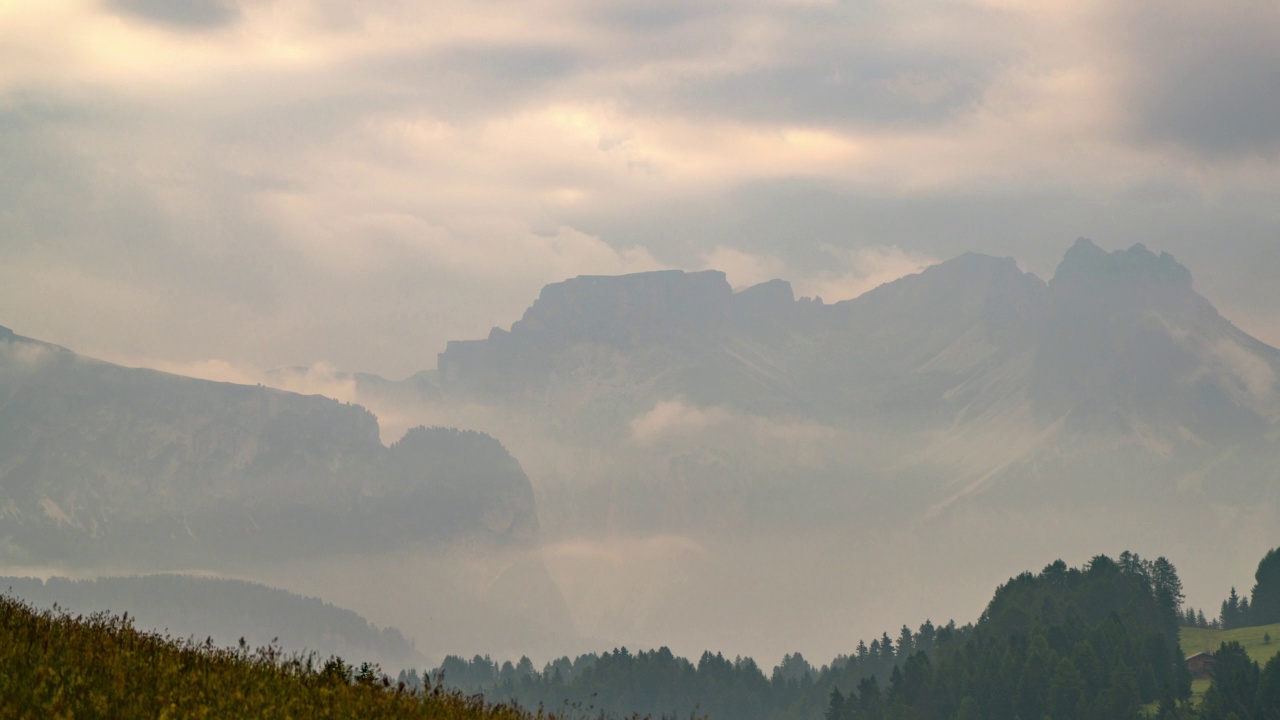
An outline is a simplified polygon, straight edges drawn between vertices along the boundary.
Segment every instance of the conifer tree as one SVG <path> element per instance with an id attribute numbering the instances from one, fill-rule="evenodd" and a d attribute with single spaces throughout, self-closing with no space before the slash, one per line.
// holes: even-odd
<path id="1" fill-rule="evenodd" d="M 828 707 L 824 716 L 826 720 L 841 720 L 844 716 L 844 707 L 845 699 L 838 688 L 833 688 L 829 698 Z"/>
<path id="2" fill-rule="evenodd" d="M 1252 614 L 1251 623 L 1259 625 L 1270 624 L 1280 622 L 1280 548 L 1270 550 L 1259 563 L 1255 576 L 1256 583 L 1252 590 Z"/>
<path id="3" fill-rule="evenodd" d="M 1239 626 L 1240 614 L 1240 599 L 1236 590 L 1233 585 L 1230 591 L 1228 598 L 1223 601 L 1220 612 L 1221 626 L 1225 629 L 1232 629 Z"/>

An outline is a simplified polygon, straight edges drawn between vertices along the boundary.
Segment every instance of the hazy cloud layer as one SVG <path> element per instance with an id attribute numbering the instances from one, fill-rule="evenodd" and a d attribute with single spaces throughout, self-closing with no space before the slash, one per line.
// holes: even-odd
<path id="1" fill-rule="evenodd" d="M 204 30 L 222 27 L 232 23 L 239 17 L 238 5 L 230 0 L 107 0 L 105 6 L 127 15 L 153 22 L 178 28 L 194 30 Z"/>
<path id="2" fill-rule="evenodd" d="M 1238 159 L 1274 156 L 1280 148 L 1280 126 L 1274 120 L 1280 113 L 1280 48 L 1274 40 L 1280 25 L 1280 5 L 1242 0 L 1211 6 L 1181 0 L 1174 2 L 1138 2 L 1119 5 L 1117 25 L 1132 43 L 1131 73 L 1127 79 L 1134 116 L 1134 128 L 1141 138 L 1175 145 L 1205 158 Z"/>
<path id="3" fill-rule="evenodd" d="M 0 324 L 94 354 L 267 367 L 316 363 L 402 376 L 430 366 L 447 339 L 473 337 L 515 320 L 543 284 L 574 275 L 723 264 L 736 284 L 786 273 L 800 292 L 833 300 L 966 250 L 1012 256 L 1045 277 L 1074 237 L 1085 235 L 1110 248 L 1139 242 L 1174 253 L 1196 273 L 1198 287 L 1247 330 L 1280 343 L 1280 300 L 1268 289 L 1280 258 L 1279 52 L 1280 9 L 1246 0 L 1222 4 L 980 1 L 910 3 L 778 0 L 749 3 L 605 2 L 392 3 L 68 0 L 8 6 L 0 18 Z"/>

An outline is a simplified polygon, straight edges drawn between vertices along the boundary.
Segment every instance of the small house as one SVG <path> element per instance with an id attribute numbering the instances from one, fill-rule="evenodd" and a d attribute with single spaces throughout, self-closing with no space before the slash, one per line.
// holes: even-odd
<path id="1" fill-rule="evenodd" d="M 1197 653 L 1189 656 L 1185 658 L 1186 665 L 1193 679 L 1202 679 L 1210 677 L 1210 672 L 1212 668 L 1214 658 L 1212 653 L 1206 651 Z"/>

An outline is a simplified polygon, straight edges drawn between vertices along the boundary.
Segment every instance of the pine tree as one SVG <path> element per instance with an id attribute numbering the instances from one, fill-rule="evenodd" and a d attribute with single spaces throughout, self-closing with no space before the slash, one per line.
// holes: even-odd
<path id="1" fill-rule="evenodd" d="M 880 641 L 880 645 L 881 657 L 886 663 L 893 662 L 895 657 L 894 646 L 892 639 L 884 632 Z"/>
<path id="2" fill-rule="evenodd" d="M 928 652 L 932 651 L 935 645 L 937 630 L 930 620 L 926 620 L 921 626 L 917 635 L 917 641 L 918 649 Z"/>
<path id="3" fill-rule="evenodd" d="M 833 688 L 829 698 L 828 707 L 824 716 L 825 720 L 841 720 L 844 716 L 844 710 L 845 698 L 841 693 L 838 688 Z"/>
<path id="4" fill-rule="evenodd" d="M 1220 616 L 1223 629 L 1233 629 L 1239 625 L 1240 607 L 1240 599 L 1235 588 L 1232 587 L 1227 599 L 1223 601 L 1220 612 Z"/>
<path id="5" fill-rule="evenodd" d="M 1214 653 L 1213 682 L 1204 697 L 1201 707 L 1202 720 L 1227 720 L 1233 713 L 1241 719 L 1254 717 L 1253 710 L 1258 693 L 1259 671 L 1257 664 L 1250 659 L 1242 646 L 1235 642 L 1225 643 Z"/>
<path id="6" fill-rule="evenodd" d="M 908 626 L 903 625 L 896 645 L 896 652 L 899 659 L 904 659 L 914 654 L 915 650 L 915 640 L 912 632 Z"/>
<path id="7" fill-rule="evenodd" d="M 1256 583 L 1252 590 L 1252 623 L 1259 625 L 1270 624 L 1280 622 L 1280 548 L 1270 550 L 1259 563 L 1255 576 Z"/>
<path id="8" fill-rule="evenodd" d="M 1173 564 L 1166 558 L 1162 556 L 1150 564 L 1149 573 L 1149 579 L 1156 601 L 1167 616 L 1166 622 L 1171 636 L 1176 636 L 1178 621 L 1178 609 L 1185 598 L 1181 581 Z"/>

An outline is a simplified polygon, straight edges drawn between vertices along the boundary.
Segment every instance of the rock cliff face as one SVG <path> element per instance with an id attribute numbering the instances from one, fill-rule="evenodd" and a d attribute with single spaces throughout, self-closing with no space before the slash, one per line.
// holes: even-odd
<path id="1" fill-rule="evenodd" d="M 547 286 L 525 315 L 507 331 L 497 328 L 483 341 L 452 341 L 438 357 L 438 370 L 441 383 L 465 387 L 476 393 L 494 397 L 535 395 L 562 381 L 563 374 L 581 372 L 606 374 L 610 356 L 649 360 L 633 370 L 649 374 L 658 371 L 654 366 L 682 356 L 699 356 L 714 346 L 726 320 L 733 293 L 722 272 L 714 271 L 695 273 L 660 271 L 617 277 L 585 276 Z M 579 351 L 588 357 L 574 357 Z"/>
<path id="2" fill-rule="evenodd" d="M 703 403 L 848 421 L 902 418 L 923 426 L 946 424 L 1014 395 L 1033 403 L 1037 418 L 1048 424 L 1067 417 L 1074 427 L 1111 433 L 1158 428 L 1173 435 L 1259 437 L 1277 417 L 1273 386 L 1280 353 L 1237 330 L 1192 289 L 1190 273 L 1167 254 L 1157 256 L 1141 246 L 1109 254 L 1083 238 L 1068 252 L 1050 284 L 1019 270 L 1013 260 L 968 254 L 835 305 L 795 299 L 788 284 L 777 280 L 733 293 L 720 273 L 671 271 L 610 278 L 582 277 L 549 286 L 509 332 L 496 328 L 487 340 L 452 342 L 438 358 L 441 387 L 456 394 L 538 404 L 565 394 L 676 395 Z"/>
<path id="3" fill-rule="evenodd" d="M 191 571 L 247 579 L 339 602 L 383 624 L 394 624 L 413 635 L 425 657 L 475 646 L 517 653 L 538 651 L 552 638 L 573 636 L 564 599 L 543 565 L 532 486 L 520 466 L 496 439 L 478 432 L 418 426 L 388 448 L 380 442 L 378 420 L 363 407 L 266 388 L 217 383 L 100 362 L 0 329 L 0 566 L 74 574 Z"/>
<path id="4" fill-rule="evenodd" d="M 1193 291 L 1190 272 L 1166 253 L 1157 256 L 1139 244 L 1124 252 L 1107 253 L 1083 239 L 1068 252 L 1050 284 L 1049 302 L 1041 327 L 1035 370 L 1029 382 L 1038 415 L 1045 418 L 1062 418 L 1076 430 L 1098 434 L 1139 432 L 1173 442 L 1256 445 L 1280 417 L 1274 385 L 1280 366 L 1280 352 L 1243 333 L 1221 317 L 1208 301 Z"/>
<path id="5" fill-rule="evenodd" d="M 419 428 L 389 449 L 380 444 L 377 419 L 364 408 L 317 396 L 302 396 L 266 388 L 209 382 L 95 361 L 6 331 L 0 338 L 0 488 L 4 489 L 0 536 L 9 559 L 89 563 L 125 559 L 175 563 L 248 557 L 312 557 L 338 552 L 376 552 L 388 546 L 439 545 L 472 540 L 537 547 L 537 523 L 529 480 L 500 443 L 479 433 Z"/>
<path id="6" fill-rule="evenodd" d="M 1113 467 L 1147 463 L 1135 476 L 1182 475 L 1170 462 L 1195 467 L 1252 456 L 1242 474 L 1254 477 L 1280 427 L 1280 352 L 1239 331 L 1193 290 L 1190 272 L 1167 254 L 1156 255 L 1141 245 L 1109 254 L 1083 238 L 1069 250 L 1050 283 L 1020 270 L 1012 259 L 967 254 L 835 305 L 795 298 L 788 283 L 774 281 L 733 293 L 719 273 L 652 273 L 616 278 L 579 278 L 549 286 L 511 331 L 495 329 L 488 340 L 451 344 L 440 356 L 440 393 L 501 406 L 565 440 L 617 450 L 660 419 L 647 413 L 683 408 L 686 433 L 726 426 L 729 414 L 753 418 L 755 423 L 813 424 L 867 443 L 854 462 L 871 464 L 873 475 L 899 476 L 924 463 L 935 482 L 921 494 L 937 498 L 994 486 L 999 477 L 1050 475 L 1073 487 L 1078 473 L 1097 479 L 1108 452 L 1130 453 Z M 730 466 L 767 466 L 768 443 L 749 443 L 726 452 Z M 690 460 L 682 453 L 658 474 L 680 475 L 673 464 Z M 824 452 L 833 469 L 852 459 Z M 708 438 L 698 454 L 727 441 Z M 645 450 L 650 460 L 665 451 L 651 446 Z"/>

